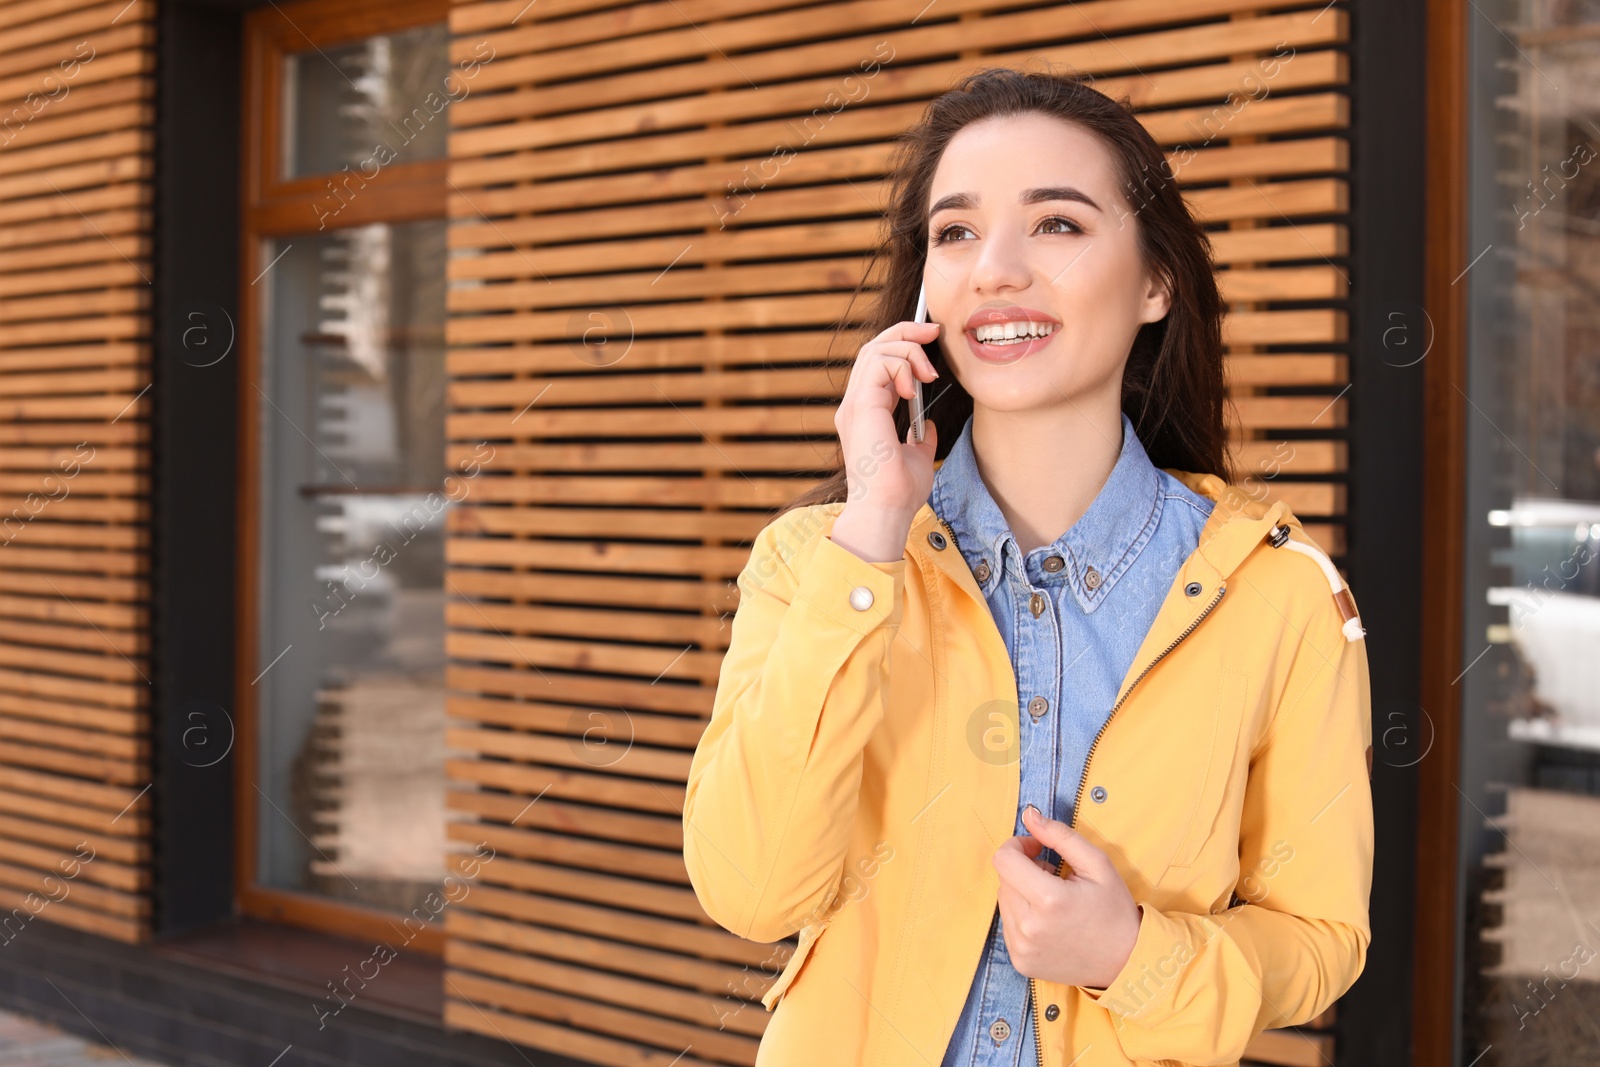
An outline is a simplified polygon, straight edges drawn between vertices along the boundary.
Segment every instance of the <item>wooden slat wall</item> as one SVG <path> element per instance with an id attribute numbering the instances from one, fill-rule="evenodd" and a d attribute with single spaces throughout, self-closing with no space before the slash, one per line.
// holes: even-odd
<path id="1" fill-rule="evenodd" d="M 141 941 L 149 931 L 147 578 L 150 221 L 155 7 L 146 0 L 0 0 L 0 918 L 4 940 L 25 936 L 32 921 L 55 922 L 126 941 Z"/>
<path id="2" fill-rule="evenodd" d="M 1151 132 L 1179 160 L 1187 193 L 1212 230 L 1232 310 L 1226 327 L 1240 469 L 1288 500 L 1326 547 L 1342 553 L 1345 345 L 1347 142 L 1347 13 L 1337 7 L 1217 0 L 1111 0 L 991 14 L 995 0 L 839 4 L 767 0 L 671 0 L 615 6 L 595 0 L 465 0 L 452 10 L 455 60 L 493 55 L 476 76 L 471 97 L 452 106 L 449 415 L 452 461 L 496 451 L 453 518 L 448 549 L 452 838 L 495 847 L 469 898 L 448 912 L 447 1024 L 605 1064 L 751 1064 L 768 1015 L 758 1001 L 773 972 L 771 949 L 721 932 L 698 908 L 680 857 L 683 780 L 710 706 L 748 542 L 776 508 L 816 478 L 833 451 L 831 404 L 844 379 L 817 366 L 881 223 L 889 142 L 938 94 L 975 65 L 1050 63 L 1095 74 L 1103 91 L 1130 94 Z M 1333 1052 L 1328 1035 L 1265 1034 L 1251 1052 L 1260 1063 L 1319 1064 Z M 802 125 L 853 72 L 871 89 L 825 122 Z M 1222 103 L 1232 92 L 1256 94 L 1207 145 Z M 894 59 L 869 80 L 857 69 L 882 46 Z M 766 162 L 780 142 L 799 151 L 780 166 Z M 584 349 L 586 330 L 609 346 Z"/>

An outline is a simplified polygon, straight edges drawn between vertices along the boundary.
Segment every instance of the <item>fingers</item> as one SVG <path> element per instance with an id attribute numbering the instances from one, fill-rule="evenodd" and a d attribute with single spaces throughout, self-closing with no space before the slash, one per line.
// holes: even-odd
<path id="1" fill-rule="evenodd" d="M 938 434 L 936 421 L 931 418 L 924 418 L 924 439 L 919 443 L 913 440 L 911 429 L 908 425 L 906 443 L 913 448 L 921 448 L 937 454 Z"/>
<path id="2" fill-rule="evenodd" d="M 844 401 L 867 396 L 873 397 L 872 407 L 892 408 L 901 399 L 910 399 L 915 393 L 918 381 L 931 382 L 940 376 L 923 346 L 936 339 L 942 329 L 938 323 L 915 323 L 906 321 L 893 324 L 863 346 L 851 368 Z"/>
<path id="3" fill-rule="evenodd" d="M 872 355 L 879 357 L 886 362 L 893 361 L 906 363 L 913 367 L 924 381 L 931 381 L 939 377 L 938 372 L 921 344 L 910 340 L 882 342 L 869 346 Z"/>
<path id="4" fill-rule="evenodd" d="M 915 340 L 921 343 L 929 343 L 938 336 L 943 324 L 935 322 L 918 323 L 906 320 L 893 324 L 878 335 L 873 341 L 908 339 Z"/>
<path id="5" fill-rule="evenodd" d="M 1022 836 L 1013 836 L 1000 846 L 991 857 L 1002 884 L 1002 890 L 1014 893 L 1030 906 L 1041 906 L 1045 904 L 1049 893 L 1057 891 L 1060 881 L 1049 868 L 1043 866 L 1025 851 Z"/>
<path id="6" fill-rule="evenodd" d="M 885 369 L 897 392 L 900 396 L 908 399 L 915 394 L 917 374 L 909 360 L 887 355 L 881 362 L 881 366 Z"/>
<path id="7" fill-rule="evenodd" d="M 1029 836 L 1021 836 L 1017 839 L 1021 841 L 1023 851 L 1042 871 L 1054 875 L 1055 867 L 1041 858 L 1045 845 L 1036 838 Z"/>
<path id="8" fill-rule="evenodd" d="M 886 351 L 865 351 L 851 371 L 851 380 L 847 388 L 847 394 L 882 396 L 885 386 L 898 397 L 908 399 L 915 394 L 917 379 L 928 383 L 938 376 L 931 363 L 917 345 L 907 342 L 896 342 Z M 890 401 L 886 406 L 890 407 L 898 401 Z"/>
<path id="9" fill-rule="evenodd" d="M 1069 864 L 1075 874 L 1101 880 L 1108 870 L 1113 870 L 1110 860 L 1101 850 L 1065 822 L 1048 818 L 1030 804 L 1023 811 L 1024 827 L 1045 846 L 1052 848 Z"/>
<path id="10" fill-rule="evenodd" d="M 910 355 L 917 364 L 925 368 L 929 380 L 937 375 L 923 347 L 934 342 L 942 334 L 942 325 L 938 323 L 917 323 L 903 321 L 892 325 L 864 345 L 862 351 L 900 352 Z"/>

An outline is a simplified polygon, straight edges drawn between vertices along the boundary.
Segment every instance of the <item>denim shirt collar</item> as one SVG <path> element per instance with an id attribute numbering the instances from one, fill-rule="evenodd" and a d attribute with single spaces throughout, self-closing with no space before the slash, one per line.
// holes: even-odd
<path id="1" fill-rule="evenodd" d="M 1111 473 L 1085 513 L 1054 542 L 1036 548 L 1024 558 L 1009 525 L 980 476 L 971 437 L 971 415 L 935 474 L 929 502 L 935 512 L 949 524 L 969 565 L 979 574 L 978 564 L 987 561 L 990 573 L 978 581 L 986 597 L 1000 582 L 1010 580 L 1038 588 L 1066 583 L 1084 612 L 1091 612 L 1110 595 L 1119 578 L 1131 568 L 1159 524 L 1164 499 L 1159 472 L 1150 461 L 1127 415 L 1122 413 L 1122 446 Z M 1053 572 L 1044 567 L 1046 559 L 1059 554 L 1065 565 Z"/>

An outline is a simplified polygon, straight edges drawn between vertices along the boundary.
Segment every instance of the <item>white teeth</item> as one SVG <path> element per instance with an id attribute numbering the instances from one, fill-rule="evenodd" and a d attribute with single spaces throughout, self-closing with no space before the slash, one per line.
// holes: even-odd
<path id="1" fill-rule="evenodd" d="M 1002 324 L 991 324 L 978 327 L 975 331 L 978 340 L 985 343 L 1017 343 L 1031 338 L 1047 336 L 1057 328 L 1052 324 L 1025 320 L 1013 320 Z"/>

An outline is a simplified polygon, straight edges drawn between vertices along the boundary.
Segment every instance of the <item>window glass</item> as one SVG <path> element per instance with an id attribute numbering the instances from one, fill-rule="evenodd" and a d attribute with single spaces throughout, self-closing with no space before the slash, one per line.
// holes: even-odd
<path id="1" fill-rule="evenodd" d="M 259 284 L 267 286 L 261 372 L 253 400 L 259 405 L 258 606 L 258 882 L 345 898 L 367 905 L 408 910 L 444 876 L 444 532 L 448 510 L 462 494 L 446 488 L 444 421 L 445 222 L 430 220 L 403 224 L 376 224 L 266 242 L 263 262 L 276 261 Z"/>
<path id="2" fill-rule="evenodd" d="M 444 157 L 447 129 L 448 29 L 438 24 L 363 39 L 353 43 L 292 53 L 284 59 L 281 154 L 283 179 L 335 173 L 348 166 L 352 172 L 369 176 L 388 162 L 415 162 Z"/>
<path id="3" fill-rule="evenodd" d="M 1600 4 L 1508 0 L 1486 5 L 1470 19 L 1473 45 L 1469 260 L 1458 283 L 1469 287 L 1468 376 L 1456 385 L 1466 397 L 1468 483 L 1466 605 L 1462 650 L 1461 854 L 1463 1000 L 1458 1063 L 1513 1067 L 1592 1061 L 1600 1041 L 1600 432 Z"/>

